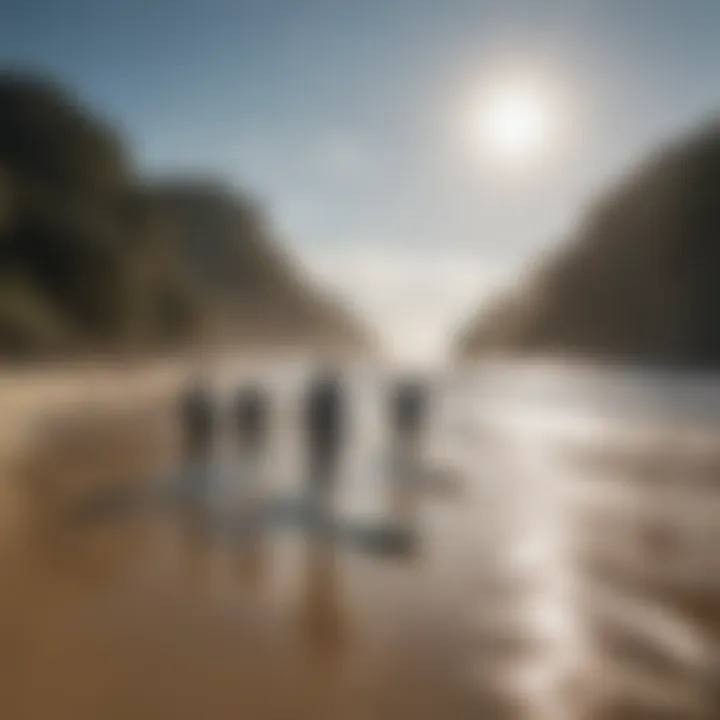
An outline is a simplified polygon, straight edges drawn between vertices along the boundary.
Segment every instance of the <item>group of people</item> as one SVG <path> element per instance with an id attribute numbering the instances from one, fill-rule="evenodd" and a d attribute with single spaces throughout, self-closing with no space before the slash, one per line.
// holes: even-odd
<path id="1" fill-rule="evenodd" d="M 318 500 L 331 496 L 339 477 L 338 469 L 347 435 L 348 401 L 341 374 L 330 370 L 323 370 L 311 379 L 304 402 L 302 428 L 308 461 L 308 489 Z M 271 428 L 272 400 L 267 390 L 258 384 L 241 387 L 233 398 L 232 415 L 237 444 L 243 453 L 256 455 L 266 449 Z M 184 398 L 181 410 L 184 456 L 187 461 L 195 461 L 209 456 L 218 427 L 218 416 L 212 394 L 206 385 L 197 383 L 190 387 Z M 427 414 L 428 397 L 426 388 L 422 383 L 409 380 L 397 383 L 389 398 L 389 421 L 394 443 L 411 448 L 417 445 L 421 437 Z"/>

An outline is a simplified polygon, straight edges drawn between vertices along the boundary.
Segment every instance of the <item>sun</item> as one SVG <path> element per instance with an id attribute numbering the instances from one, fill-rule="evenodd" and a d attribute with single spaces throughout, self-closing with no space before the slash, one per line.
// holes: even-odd
<path id="1" fill-rule="evenodd" d="M 537 161 L 549 151 L 554 141 L 557 127 L 556 109 L 550 91 L 538 84 L 518 81 L 506 81 L 485 89 L 476 101 L 472 114 L 471 129 L 474 145 L 487 157 L 508 166 L 526 166 Z"/>

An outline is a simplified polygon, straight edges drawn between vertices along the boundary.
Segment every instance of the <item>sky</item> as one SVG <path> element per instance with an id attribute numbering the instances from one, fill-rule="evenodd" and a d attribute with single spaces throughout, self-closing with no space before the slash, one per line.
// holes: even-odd
<path id="1" fill-rule="evenodd" d="M 0 63 L 50 72 L 123 129 L 143 173 L 201 172 L 249 189 L 269 208 L 278 237 L 311 276 L 339 293 L 378 329 L 391 353 L 402 357 L 441 354 L 457 331 L 485 300 L 521 281 L 529 266 L 569 236 L 590 201 L 653 148 L 703 122 L 720 107 L 720 2 L 716 0 L 104 0 L 0 0 Z M 554 127 L 539 158 L 515 164 L 487 157 L 472 133 L 477 110 L 489 86 L 530 82 L 545 99 Z"/>

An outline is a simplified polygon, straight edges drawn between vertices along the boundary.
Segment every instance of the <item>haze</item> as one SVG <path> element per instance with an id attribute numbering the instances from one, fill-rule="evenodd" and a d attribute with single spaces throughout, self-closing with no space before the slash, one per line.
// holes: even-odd
<path id="1" fill-rule="evenodd" d="M 0 34 L 0 61 L 50 70 L 119 123 L 134 140 L 143 169 L 152 175 L 197 168 L 253 189 L 271 209 L 283 241 L 316 277 L 336 289 L 379 326 L 391 353 L 424 358 L 441 353 L 455 328 L 500 286 L 516 278 L 521 267 L 563 238 L 586 202 L 645 150 L 717 109 L 719 97 L 714 69 L 720 66 L 720 6 L 712 0 L 612 0 L 496 2 L 455 0 L 277 1 L 186 0 L 157 2 L 94 0 L 12 0 L 4 5 Z M 505 158 L 517 153 L 525 161 L 512 164 L 471 147 L 465 134 L 469 109 L 477 107 L 488 84 L 503 90 L 532 74 L 531 108 L 525 105 L 527 94 L 510 94 L 516 121 L 502 120 L 498 140 L 510 138 Z"/>

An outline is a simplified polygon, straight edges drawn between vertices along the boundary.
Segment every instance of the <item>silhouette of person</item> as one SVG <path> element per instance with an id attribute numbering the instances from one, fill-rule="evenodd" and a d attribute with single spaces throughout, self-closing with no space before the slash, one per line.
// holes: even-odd
<path id="1" fill-rule="evenodd" d="M 410 526 L 416 522 L 420 469 L 416 462 L 426 418 L 427 410 L 427 389 L 421 382 L 407 380 L 401 382 L 395 387 L 391 397 L 390 415 L 393 462 L 391 477 L 391 512 L 395 520 Z"/>
<path id="2" fill-rule="evenodd" d="M 217 420 L 213 397 L 209 382 L 202 376 L 198 376 L 189 384 L 180 398 L 179 411 L 181 430 L 181 453 L 183 464 L 181 470 L 177 489 L 181 519 L 182 542 L 190 560 L 194 572 L 199 572 L 204 566 L 202 562 L 202 539 L 207 528 L 206 503 L 209 484 L 210 464 L 215 436 Z"/>
<path id="3" fill-rule="evenodd" d="M 234 405 L 234 417 L 239 447 L 245 452 L 256 456 L 263 449 L 266 443 L 269 426 L 269 402 L 266 394 L 261 387 L 252 386 L 243 389 L 237 394 Z"/>
<path id="4" fill-rule="evenodd" d="M 196 504 L 202 500 L 207 489 L 209 471 L 208 466 L 212 453 L 217 421 L 212 393 L 207 383 L 200 379 L 192 382 L 181 399 L 180 408 L 181 434 L 181 452 L 183 463 L 180 488 L 181 500 L 185 503 Z"/>
<path id="5" fill-rule="evenodd" d="M 242 462 L 241 466 L 244 475 L 240 497 L 241 501 L 242 521 L 245 525 L 243 540 L 239 551 L 240 571 L 245 582 L 254 585 L 259 582 L 264 568 L 266 551 L 260 520 L 264 500 L 263 496 L 261 458 L 268 439 L 269 423 L 269 400 L 266 390 L 253 384 L 239 390 L 233 403 L 233 417 L 237 440 Z"/>
<path id="6" fill-rule="evenodd" d="M 215 432 L 216 421 L 214 404 L 212 394 L 206 383 L 201 380 L 196 380 L 189 387 L 182 398 L 180 411 L 182 428 L 182 450 L 183 458 L 187 461 L 205 460 L 210 455 Z"/>
<path id="7" fill-rule="evenodd" d="M 307 442 L 309 474 L 309 488 L 315 500 L 323 503 L 328 501 L 337 484 L 339 467 L 345 431 L 345 421 L 344 394 L 338 373 L 323 369 L 312 382 L 307 400 L 305 424 Z"/>
<path id="8" fill-rule="evenodd" d="M 415 449 L 420 440 L 426 419 L 427 409 L 427 390 L 420 382 L 404 381 L 396 387 L 392 397 L 391 420 L 396 442 Z"/>

